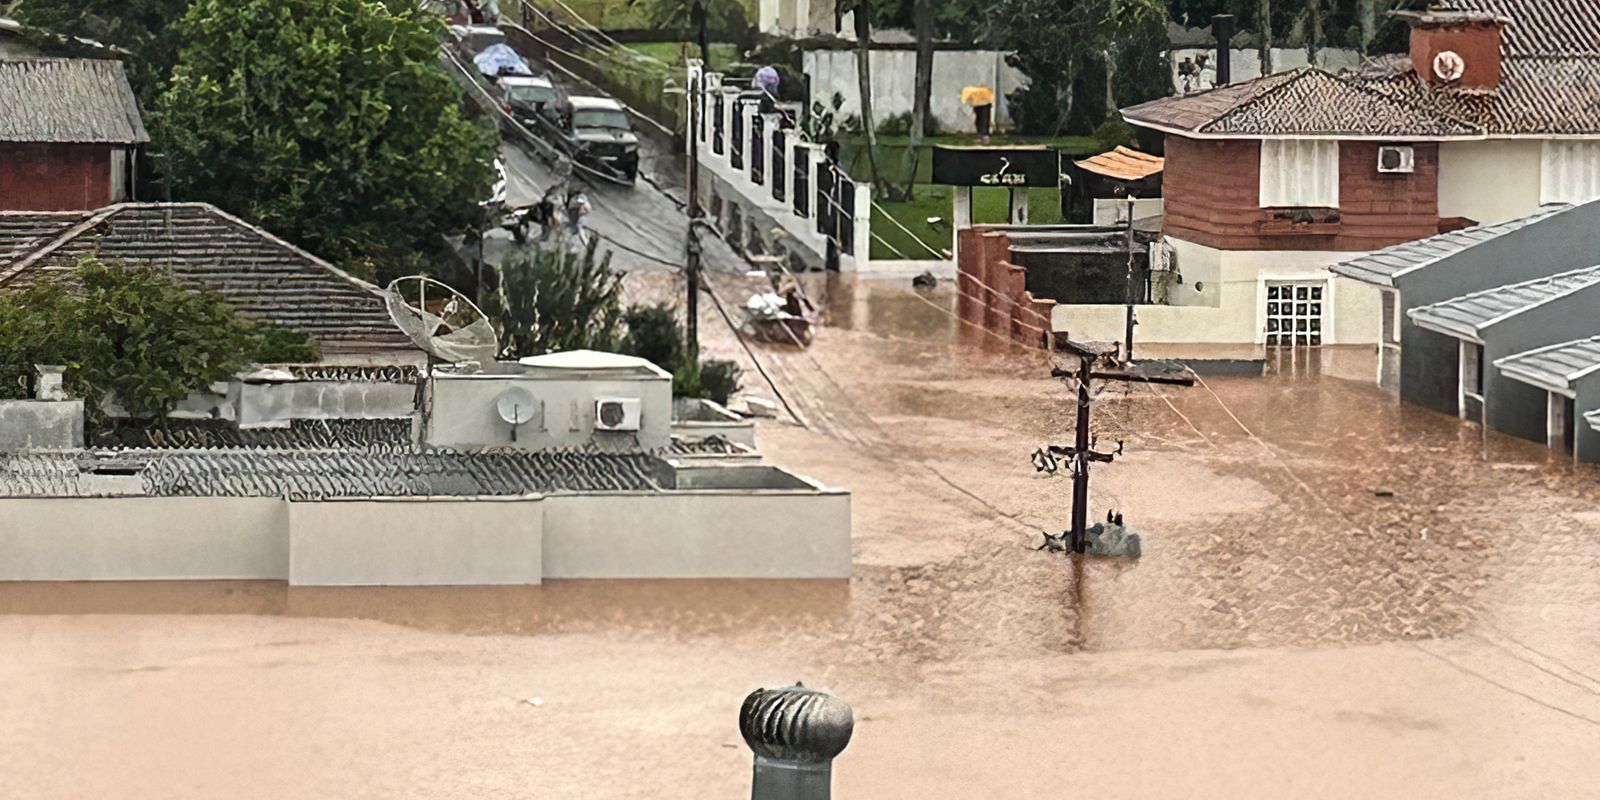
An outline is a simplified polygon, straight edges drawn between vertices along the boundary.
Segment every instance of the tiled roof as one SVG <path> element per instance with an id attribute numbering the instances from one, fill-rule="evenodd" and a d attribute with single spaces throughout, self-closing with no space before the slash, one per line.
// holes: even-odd
<path id="1" fill-rule="evenodd" d="M 1394 286 L 1394 277 L 1436 263 L 1479 244 L 1532 225 L 1571 207 L 1564 205 L 1549 206 L 1530 216 L 1491 225 L 1479 225 L 1387 247 L 1335 265 L 1330 268 L 1334 273 L 1379 286 Z"/>
<path id="2" fill-rule="evenodd" d="M 288 427 L 241 429 L 235 422 L 224 420 L 184 420 L 178 419 L 125 421 L 104 430 L 92 431 L 91 443 L 97 447 L 146 449 L 195 449 L 249 447 L 288 449 L 328 449 L 365 448 L 374 446 L 405 447 L 411 444 L 412 423 L 410 419 L 293 419 Z"/>
<path id="3" fill-rule="evenodd" d="M 1600 336 L 1560 343 L 1495 360 L 1494 365 L 1509 377 L 1546 388 L 1569 389 L 1574 380 L 1600 369 Z"/>
<path id="4" fill-rule="evenodd" d="M 75 211 L 65 212 L 34 212 L 0 211 L 0 266 L 36 247 L 41 246 L 87 216 L 88 212 Z"/>
<path id="5" fill-rule="evenodd" d="M 1438 303 L 1412 309 L 1407 312 L 1412 320 L 1423 327 L 1454 335 L 1477 339 L 1483 329 L 1503 319 L 1580 290 L 1600 284 L 1600 266 L 1559 273 L 1553 276 L 1508 285 L 1473 293 Z"/>
<path id="6" fill-rule="evenodd" d="M 23 59 L 0 62 L 0 137 L 0 141 L 34 142 L 136 144 L 148 142 L 149 138 L 141 119 L 138 105 L 120 61 L 83 59 Z"/>
<path id="7" fill-rule="evenodd" d="M 1314 67 L 1303 67 L 1250 81 L 1185 96 L 1160 99 L 1125 109 L 1122 114 L 1130 122 L 1203 134 L 1253 136 L 1314 136 L 1318 135 L 1389 136 L 1403 131 L 1416 136 L 1476 136 L 1482 132 L 1476 126 L 1435 111 L 1398 92 L 1381 91 Z"/>
<path id="8" fill-rule="evenodd" d="M 295 500 L 360 497 L 479 496 L 509 496 L 566 492 L 657 491 L 663 488 L 654 477 L 667 467 L 657 457 L 642 452 L 606 453 L 585 450 L 532 452 L 504 450 L 477 451 L 291 450 L 234 448 L 222 449 L 88 451 L 80 453 L 0 453 L 0 497 L 84 496 L 107 491 L 107 474 L 138 482 L 134 492 L 157 496 L 286 497 Z"/>
<path id="9" fill-rule="evenodd" d="M 1300 135 L 1471 138 L 1501 135 L 1600 135 L 1600 3 L 1595 0 L 1453 0 L 1448 11 L 1424 12 L 1433 15 L 1457 13 L 1504 18 L 1501 81 L 1494 89 L 1436 87 L 1417 77 L 1407 55 L 1379 56 L 1337 75 L 1306 67 L 1192 95 L 1161 99 L 1123 110 L 1129 122 L 1217 136 L 1283 136 Z"/>
<path id="10" fill-rule="evenodd" d="M 379 290 L 300 249 L 203 202 L 171 204 L 120 204 L 93 212 L 43 243 L 0 258 L 0 289 L 13 289 L 70 276 L 78 260 L 91 254 L 109 262 L 167 270 L 184 285 L 215 291 L 242 313 L 300 331 L 316 340 L 325 355 L 353 353 L 390 355 L 410 361 L 420 353 L 391 321 Z"/>
<path id="11" fill-rule="evenodd" d="M 1138 180 L 1160 172 L 1164 169 L 1164 158 L 1144 153 L 1122 146 L 1118 146 L 1112 150 L 1073 162 L 1078 166 L 1088 171 L 1118 180 Z"/>

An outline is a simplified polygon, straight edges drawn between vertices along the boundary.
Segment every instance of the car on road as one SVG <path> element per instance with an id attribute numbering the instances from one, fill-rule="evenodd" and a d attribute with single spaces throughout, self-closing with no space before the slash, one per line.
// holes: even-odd
<path id="1" fill-rule="evenodd" d="M 638 138 L 631 126 L 631 120 L 625 106 L 616 99 L 590 96 L 572 96 L 558 106 L 553 122 L 556 135 L 556 145 L 576 160 L 600 168 L 607 168 L 629 181 L 636 180 L 639 165 Z"/>
<path id="2" fill-rule="evenodd" d="M 559 92 L 549 78 L 540 76 L 518 76 L 506 75 L 499 79 L 495 90 L 505 112 L 522 125 L 533 131 L 540 131 L 540 119 L 548 119 L 559 99 Z"/>

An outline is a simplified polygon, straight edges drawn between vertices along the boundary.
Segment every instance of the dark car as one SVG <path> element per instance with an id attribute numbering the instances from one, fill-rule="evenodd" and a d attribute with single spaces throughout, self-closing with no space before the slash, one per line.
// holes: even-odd
<path id="1" fill-rule="evenodd" d="M 560 110 L 556 123 L 559 130 L 560 146 L 577 160 L 595 166 L 608 168 L 632 182 L 637 176 L 639 159 L 637 135 L 632 130 L 630 117 L 623 104 L 611 98 L 577 96 L 568 98 Z"/>

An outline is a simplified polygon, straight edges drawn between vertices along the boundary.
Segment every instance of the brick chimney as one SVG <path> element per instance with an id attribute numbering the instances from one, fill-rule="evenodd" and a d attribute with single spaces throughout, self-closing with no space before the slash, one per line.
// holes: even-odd
<path id="1" fill-rule="evenodd" d="M 1445 10 L 1436 10 L 1406 14 L 1411 18 L 1410 53 L 1413 70 L 1425 81 L 1433 85 L 1465 88 L 1492 89 L 1499 84 L 1501 76 L 1501 50 L 1502 32 L 1507 20 L 1489 13 Z"/>

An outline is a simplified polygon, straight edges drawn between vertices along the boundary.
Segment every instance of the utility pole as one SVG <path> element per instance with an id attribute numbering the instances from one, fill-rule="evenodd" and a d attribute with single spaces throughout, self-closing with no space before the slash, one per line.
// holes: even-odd
<path id="1" fill-rule="evenodd" d="M 1133 352 L 1135 313 L 1134 227 L 1135 196 L 1129 194 L 1127 198 L 1126 245 L 1127 274 L 1126 279 L 1126 324 L 1124 350 L 1122 357 L 1123 362 L 1132 362 Z"/>
<path id="2" fill-rule="evenodd" d="M 686 342 L 689 352 L 689 363 L 697 364 L 699 360 L 698 321 L 701 257 L 701 248 L 697 236 L 696 224 L 701 224 L 701 211 L 699 193 L 699 119 L 704 79 L 705 62 L 691 59 L 688 65 L 691 78 L 687 87 L 688 111 L 687 129 L 688 147 L 688 193 L 687 213 L 689 220 L 685 268 L 686 290 Z"/>
<path id="3" fill-rule="evenodd" d="M 1191 386 L 1195 383 L 1194 374 L 1186 367 L 1168 368 L 1136 366 L 1128 363 L 1106 363 L 1117 347 L 1113 344 L 1076 342 L 1069 339 L 1064 341 L 1064 349 L 1078 360 L 1076 369 L 1052 368 L 1051 377 L 1073 379 L 1077 385 L 1077 413 L 1074 444 L 1067 447 L 1052 445 L 1034 452 L 1035 469 L 1054 472 L 1053 455 L 1065 455 L 1071 460 L 1073 485 L 1070 537 L 1070 545 L 1073 553 L 1085 553 L 1088 546 L 1087 533 L 1089 473 L 1091 462 L 1111 463 L 1122 452 L 1123 443 L 1119 441 L 1116 450 L 1109 452 L 1096 451 L 1090 427 L 1093 398 L 1091 383 L 1096 380 Z"/>

